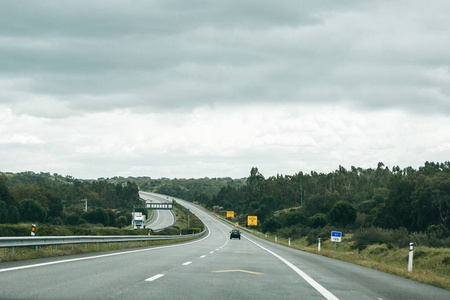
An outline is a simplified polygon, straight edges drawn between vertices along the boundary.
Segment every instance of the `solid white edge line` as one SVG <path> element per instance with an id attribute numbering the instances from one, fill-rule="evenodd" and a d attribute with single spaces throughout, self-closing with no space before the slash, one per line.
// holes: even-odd
<path id="1" fill-rule="evenodd" d="M 284 258 L 268 249 L 260 245 L 254 241 L 244 236 L 243 237 L 256 245 L 271 254 L 279 259 L 288 266 L 295 272 L 300 276 L 309 284 L 320 293 L 328 300 L 339 300 L 339 299 L 313 279 L 294 265 Z M 228 229 L 228 226 L 216 220 L 216 222 L 217 222 Z"/>
<path id="2" fill-rule="evenodd" d="M 264 250 L 268 252 L 282 261 L 299 275 L 314 288 L 326 298 L 326 299 L 331 300 L 339 300 L 339 299 L 326 289 L 308 275 L 284 258 L 268 249 L 260 245 L 251 239 L 244 237 L 248 240 Z"/>
<path id="3" fill-rule="evenodd" d="M 94 256 L 85 257 L 81 258 L 69 259 L 44 263 L 15 267 L 0 269 L 0 273 L 31 268 L 44 266 L 71 262 L 87 260 L 100 258 L 114 256 L 123 255 L 141 252 L 151 251 L 155 250 L 182 246 L 196 243 L 202 241 L 206 239 L 210 236 L 211 232 L 208 226 L 205 224 L 208 229 L 208 233 L 206 237 L 204 237 L 199 240 L 195 240 L 187 243 L 179 244 L 174 244 L 170 245 L 151 248 L 135 250 L 128 251 L 115 253 L 106 254 Z"/>
<path id="4" fill-rule="evenodd" d="M 300 276 L 314 288 L 320 293 L 328 300 L 339 300 L 339 299 L 313 279 L 290 262 L 279 255 L 264 247 L 260 245 L 254 241 L 244 236 L 244 238 L 245 238 L 259 247 L 271 254 L 279 259 L 288 266 Z M 215 218 L 216 222 L 229 229 L 229 227 L 221 222 L 217 221 Z M 210 219 L 215 219 L 206 213 L 205 214 L 207 216 L 212 218 Z M 209 252 L 214 254 L 214 251 Z"/>
<path id="5" fill-rule="evenodd" d="M 156 275 L 155 275 L 149 278 L 145 279 L 145 281 L 150 282 L 160 278 L 164 276 L 164 274 L 158 274 Z"/>

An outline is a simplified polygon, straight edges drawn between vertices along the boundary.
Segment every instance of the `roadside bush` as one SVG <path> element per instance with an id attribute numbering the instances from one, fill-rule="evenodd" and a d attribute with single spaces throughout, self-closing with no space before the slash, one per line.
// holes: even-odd
<path id="1" fill-rule="evenodd" d="M 434 235 L 438 238 L 440 239 L 443 238 L 448 238 L 450 234 L 449 231 L 444 225 L 440 224 L 441 225 L 432 225 L 428 227 L 427 231 L 426 231 L 428 235 Z"/>
<path id="2" fill-rule="evenodd" d="M 125 216 L 121 216 L 116 219 L 116 221 L 117 227 L 121 228 L 127 226 L 128 224 L 127 218 Z"/>
<path id="3" fill-rule="evenodd" d="M 400 247 L 398 248 L 407 247 L 411 241 L 416 245 L 425 246 L 436 248 L 445 247 L 450 247 L 450 238 L 439 238 L 439 236 L 436 232 L 424 233 L 419 233 L 409 234 L 407 230 L 403 228 L 390 230 L 387 230 L 375 227 L 361 229 L 355 232 L 353 239 L 356 242 L 360 241 L 365 242 L 369 245 L 376 244 L 387 244 L 389 248 Z"/>
<path id="4" fill-rule="evenodd" d="M 283 220 L 282 223 L 283 227 L 290 227 L 298 224 L 307 225 L 309 220 L 303 214 L 296 212 L 294 213 L 290 213 L 283 216 Z"/>
<path id="5" fill-rule="evenodd" d="M 369 253 L 372 255 L 379 255 L 388 251 L 388 248 L 383 246 L 379 246 L 372 249 L 371 249 Z"/>
<path id="6" fill-rule="evenodd" d="M 45 208 L 38 202 L 34 200 L 30 199 L 26 199 L 21 202 L 21 206 L 20 215 L 23 221 L 38 222 L 45 222 L 47 216 L 47 212 Z"/>
<path id="7" fill-rule="evenodd" d="M 161 235 L 175 235 L 180 234 L 180 230 L 178 229 L 176 229 L 172 227 L 170 228 L 166 228 L 161 231 L 160 231 L 154 234 Z M 192 233 L 191 231 L 190 233 Z"/>
<path id="8" fill-rule="evenodd" d="M 5 223 L 7 222 L 8 214 L 7 207 L 5 202 L 0 200 L 0 225 L 1 223 Z"/>
<path id="9" fill-rule="evenodd" d="M 332 231 L 331 227 L 327 226 L 323 228 L 321 228 L 313 229 L 309 231 L 306 241 L 307 241 L 308 245 L 310 245 L 314 244 L 318 242 L 318 238 L 321 238 L 322 241 L 324 241 L 330 238 L 331 232 Z"/>
<path id="10" fill-rule="evenodd" d="M 352 250 L 356 250 L 357 249 L 359 253 L 367 248 L 368 245 L 367 242 L 363 241 L 358 241 L 354 243 L 351 247 Z"/>
<path id="11" fill-rule="evenodd" d="M 323 227 L 327 225 L 328 223 L 327 216 L 321 213 L 318 213 L 309 219 L 309 223 L 310 227 L 315 228 Z"/>
<path id="12" fill-rule="evenodd" d="M 13 236 L 30 236 L 31 234 L 31 224 L 29 225 L 0 225 L 0 236 L 8 237 Z"/>
<path id="13" fill-rule="evenodd" d="M 335 225 L 342 226 L 351 225 L 355 223 L 357 215 L 356 209 L 350 203 L 341 201 L 341 202 L 336 203 L 328 213 L 328 219 L 330 223 Z"/>
<path id="14" fill-rule="evenodd" d="M 277 232 L 278 235 L 282 237 L 296 239 L 300 238 L 304 236 L 307 236 L 309 232 L 312 229 L 299 226 L 291 226 L 291 227 L 279 229 Z"/>
<path id="15" fill-rule="evenodd" d="M 372 199 L 370 200 L 364 201 L 359 204 L 358 208 L 359 212 L 366 214 L 370 213 L 370 212 L 374 207 L 375 209 L 376 204 L 377 204 L 376 200 Z"/>
<path id="16" fill-rule="evenodd" d="M 55 228 L 53 232 L 52 231 L 52 235 L 57 236 L 69 236 L 73 235 L 73 232 L 68 228 L 64 228 L 64 227 L 62 228 Z"/>
<path id="17" fill-rule="evenodd" d="M 19 222 L 20 218 L 20 214 L 18 208 L 15 206 L 9 206 L 8 209 L 7 213 L 8 215 L 7 223 L 13 224 L 17 224 Z"/>
<path id="18" fill-rule="evenodd" d="M 278 229 L 281 228 L 281 222 L 277 220 L 274 216 L 271 216 L 265 220 L 262 224 L 262 229 L 263 233 L 270 232 L 274 232 Z"/>
<path id="19" fill-rule="evenodd" d="M 412 241 L 417 245 L 426 246 L 436 248 L 450 248 L 450 237 L 446 238 L 439 238 L 437 234 L 435 233 L 417 233 L 412 236 Z"/>
<path id="20" fill-rule="evenodd" d="M 69 215 L 66 218 L 66 224 L 69 225 L 76 225 L 80 219 L 79 215 L 75 213 L 73 213 Z"/>
<path id="21" fill-rule="evenodd" d="M 411 242 L 411 238 L 409 234 L 406 229 L 402 228 L 393 230 L 387 230 L 375 227 L 370 227 L 372 228 L 368 228 L 357 230 L 352 238 L 357 242 L 364 242 L 368 245 L 377 244 L 390 244 L 394 245 L 398 247 L 406 247 Z"/>
<path id="22" fill-rule="evenodd" d="M 109 211 L 99 207 L 94 208 L 94 209 L 84 213 L 81 217 L 83 219 L 90 223 L 95 224 L 100 223 L 104 226 L 108 226 L 110 222 L 110 218 L 108 212 Z"/>
<path id="23" fill-rule="evenodd" d="M 442 264 L 446 265 L 450 265 L 450 257 L 445 257 L 442 262 Z"/>
<path id="24" fill-rule="evenodd" d="M 82 226 L 86 225 L 86 221 L 85 220 L 80 218 L 77 223 L 76 225 L 78 226 Z"/>
<path id="25" fill-rule="evenodd" d="M 56 217 L 54 218 L 49 218 L 47 219 L 47 223 L 54 225 L 63 225 L 63 222 L 61 218 L 60 217 Z"/>
<path id="26" fill-rule="evenodd" d="M 195 215 L 194 214 L 190 214 L 190 228 L 199 228 L 201 232 L 204 228 L 204 225 L 202 221 Z"/>
<path id="27" fill-rule="evenodd" d="M 200 233 L 201 231 L 201 229 L 199 228 L 190 228 L 186 229 L 182 229 L 181 231 L 183 235 L 193 234 L 194 233 Z"/>

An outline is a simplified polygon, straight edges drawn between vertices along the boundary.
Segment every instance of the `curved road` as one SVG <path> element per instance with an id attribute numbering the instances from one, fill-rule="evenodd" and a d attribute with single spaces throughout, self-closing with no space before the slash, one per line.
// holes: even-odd
<path id="1" fill-rule="evenodd" d="M 171 210 L 153 210 L 152 216 L 146 223 L 146 228 L 149 228 L 155 231 L 159 231 L 165 228 L 172 226 L 175 222 L 175 216 Z M 144 192 L 139 192 L 141 198 L 147 200 L 151 200 L 156 203 L 160 203 L 169 202 L 166 197 L 159 196 L 161 195 Z"/>
<path id="2" fill-rule="evenodd" d="M 330 259 L 271 243 L 244 233 L 241 240 L 229 239 L 230 226 L 215 218 L 193 205 L 177 199 L 181 203 L 202 219 L 209 229 L 208 234 L 197 240 L 181 244 L 114 252 L 76 256 L 5 263 L 0 264 L 0 299 L 105 299 L 109 298 L 160 299 L 377 299 L 450 299 L 450 291 L 445 290 L 344 262 Z"/>

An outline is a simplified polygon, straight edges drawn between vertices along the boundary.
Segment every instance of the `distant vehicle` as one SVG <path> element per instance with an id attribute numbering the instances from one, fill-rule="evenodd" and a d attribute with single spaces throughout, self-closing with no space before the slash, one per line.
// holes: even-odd
<path id="1" fill-rule="evenodd" d="M 241 235 L 239 230 L 235 229 L 234 229 L 229 233 L 231 233 L 230 235 L 230 239 L 237 238 L 240 240 L 241 239 Z"/>
<path id="2" fill-rule="evenodd" d="M 134 229 L 138 229 L 145 228 L 145 222 L 146 216 L 141 213 L 143 212 L 132 212 L 132 224 Z"/>

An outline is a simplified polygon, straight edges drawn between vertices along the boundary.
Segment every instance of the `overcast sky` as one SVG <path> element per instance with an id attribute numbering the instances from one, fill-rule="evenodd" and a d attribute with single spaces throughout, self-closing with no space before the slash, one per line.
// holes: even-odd
<path id="1" fill-rule="evenodd" d="M 141 176 L 178 178 L 226 177 L 239 178 L 248 176 L 252 167 L 257 167 L 265 177 L 281 174 L 292 175 L 301 171 L 331 172 L 342 167 L 376 168 L 379 161 L 390 167 L 419 167 L 426 161 L 444 162 L 450 159 L 450 0 L 420 1 L 298 1 L 185 1 L 137 1 L 115 0 L 93 1 L 0 1 L 0 172 L 47 172 L 87 179 L 118 176 Z"/>

